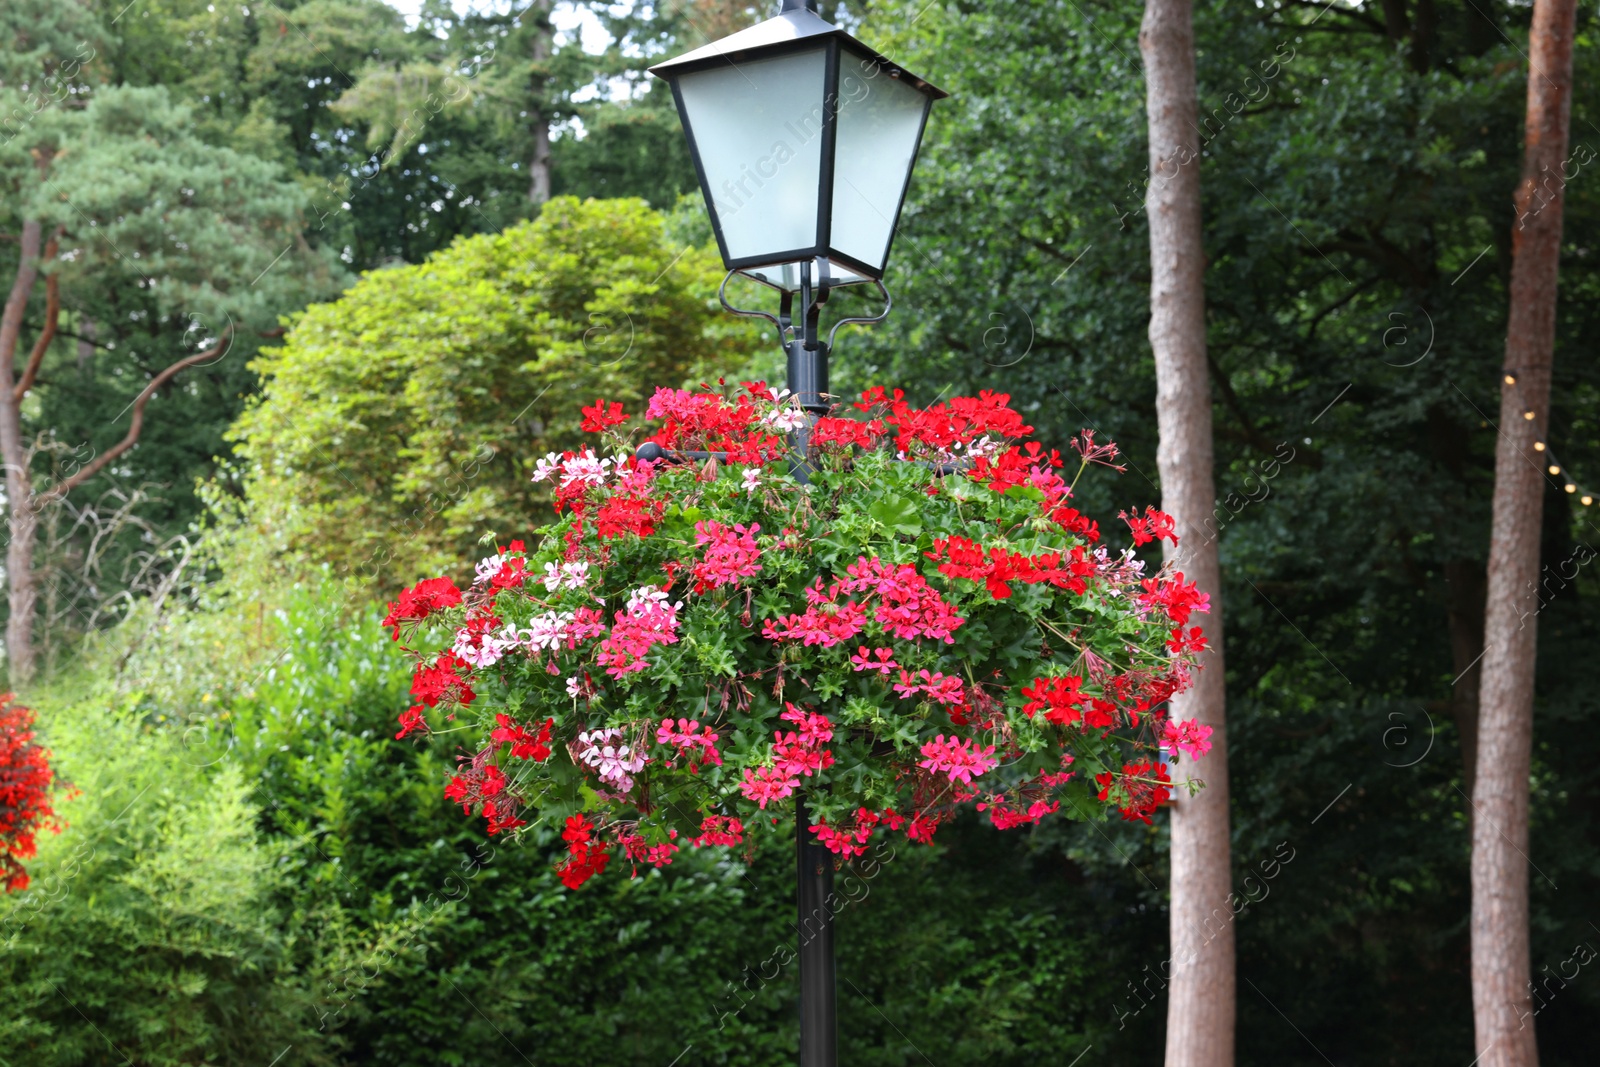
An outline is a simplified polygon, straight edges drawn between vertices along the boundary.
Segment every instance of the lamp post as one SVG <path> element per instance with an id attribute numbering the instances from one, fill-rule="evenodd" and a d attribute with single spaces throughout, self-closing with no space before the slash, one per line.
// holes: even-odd
<path id="1" fill-rule="evenodd" d="M 783 0 L 778 16 L 649 69 L 670 84 L 727 272 L 718 297 L 730 312 L 771 320 L 787 355 L 788 389 L 813 421 L 828 411 L 828 362 L 834 336 L 842 325 L 882 321 L 893 305 L 881 280 L 931 104 L 946 94 L 818 16 L 814 0 Z M 796 796 L 796 836 L 801 1067 L 835 1067 L 837 1062 L 831 853 L 813 839 L 804 796 Z M 824 341 L 820 336 L 820 312 L 833 289 L 871 283 L 885 302 L 879 315 L 837 321 Z M 778 314 L 733 307 L 726 298 L 727 281 L 737 273 L 778 292 Z M 796 432 L 794 474 L 803 481 L 808 475 L 809 425 Z"/>

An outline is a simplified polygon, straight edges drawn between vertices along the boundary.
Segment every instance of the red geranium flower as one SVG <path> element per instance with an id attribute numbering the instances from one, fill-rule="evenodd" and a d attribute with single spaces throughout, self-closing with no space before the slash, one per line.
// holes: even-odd
<path id="1" fill-rule="evenodd" d="M 56 819 L 50 798 L 54 777 L 48 750 L 33 742 L 34 715 L 29 708 L 12 703 L 12 694 L 0 694 L 0 872 L 8 892 L 25 890 L 30 878 L 18 860 L 32 858 L 36 853 L 35 835 L 42 827 L 58 834 L 65 825 Z"/>
<path id="2" fill-rule="evenodd" d="M 580 409 L 583 419 L 580 427 L 583 432 L 600 433 L 608 428 L 625 422 L 631 417 L 624 413 L 622 404 L 615 402 L 608 404 L 604 399 L 597 399 L 592 406 Z"/>
<path id="3" fill-rule="evenodd" d="M 432 613 L 462 604 L 462 593 L 447 576 L 422 581 L 415 586 L 402 591 L 399 601 L 389 603 L 389 612 L 381 624 L 392 628 L 392 639 L 398 640 L 401 622 L 412 620 L 422 620 Z"/>

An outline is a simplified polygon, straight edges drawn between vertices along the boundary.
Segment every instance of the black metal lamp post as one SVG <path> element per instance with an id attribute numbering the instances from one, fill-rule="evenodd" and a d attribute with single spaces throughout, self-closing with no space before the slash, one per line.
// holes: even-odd
<path id="1" fill-rule="evenodd" d="M 891 305 L 882 277 L 930 106 L 946 94 L 819 17 L 813 0 L 783 0 L 778 16 L 649 69 L 671 85 L 725 266 L 730 270 L 718 295 L 728 311 L 772 320 L 788 357 L 788 389 L 813 419 L 828 411 L 828 359 L 834 335 L 846 323 L 882 321 Z M 796 826 L 801 1016 L 800 1067 L 835 1067 L 837 1062 L 831 854 L 812 836 L 804 797 L 796 797 Z M 819 338 L 820 312 L 832 289 L 874 283 L 885 301 L 878 316 L 837 321 L 825 342 Z M 779 314 L 735 308 L 726 301 L 726 281 L 737 273 L 779 291 Z M 796 433 L 796 477 L 806 478 L 809 431 Z"/>

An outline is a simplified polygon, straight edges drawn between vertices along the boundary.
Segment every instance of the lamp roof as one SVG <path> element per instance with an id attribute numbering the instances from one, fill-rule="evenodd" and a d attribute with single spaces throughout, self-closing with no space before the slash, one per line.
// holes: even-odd
<path id="1" fill-rule="evenodd" d="M 723 63 L 735 65 L 742 59 L 759 58 L 749 54 L 814 39 L 819 45 L 825 38 L 834 37 L 865 53 L 891 75 L 938 99 L 948 96 L 946 92 L 920 78 L 808 9 L 792 9 L 734 34 L 648 68 L 649 72 L 657 77 L 666 78 L 694 69 L 711 67 Z"/>

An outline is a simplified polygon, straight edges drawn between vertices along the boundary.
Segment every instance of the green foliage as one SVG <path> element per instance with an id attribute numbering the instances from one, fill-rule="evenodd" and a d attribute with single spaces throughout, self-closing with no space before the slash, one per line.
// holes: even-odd
<path id="1" fill-rule="evenodd" d="M 250 786 L 238 766 L 206 769 L 189 758 L 177 734 L 129 708 L 90 702 L 50 709 L 41 719 L 59 774 L 75 793 L 57 806 L 69 826 L 58 836 L 43 835 L 30 890 L 0 899 L 0 978 L 8 993 L 0 1026 L 0 1063 L 19 1064 L 143 1063 L 175 1067 L 201 1061 L 240 1062 L 298 1039 L 305 996 L 289 969 L 294 938 L 276 901 L 283 890 L 283 847 L 258 838 Z"/>
<path id="2" fill-rule="evenodd" d="M 578 443 L 578 408 L 599 395 L 635 403 L 656 385 L 686 383 L 739 366 L 754 345 L 753 331 L 721 314 L 713 299 L 720 271 L 714 252 L 669 242 L 661 218 L 640 201 L 579 201 L 553 200 L 536 220 L 495 235 L 463 239 L 422 265 L 370 273 L 337 302 L 313 306 L 295 319 L 285 345 L 258 360 L 264 391 L 231 432 L 245 466 L 251 518 L 298 559 L 333 562 L 338 573 L 389 586 L 420 571 L 451 565 L 487 530 L 508 539 L 527 532 L 544 505 L 530 479 L 534 458 Z"/>
<path id="3" fill-rule="evenodd" d="M 836 890 L 852 902 L 838 916 L 841 1061 L 878 1067 L 912 1067 L 926 1055 L 961 1064 L 1021 1064 L 1060 1060 L 1068 1063 L 1091 1045 L 1105 1049 L 1119 1029 L 1110 1007 L 1124 992 L 1121 981 L 1141 977 L 1129 934 L 1139 923 L 1138 908 L 1070 882 L 1077 870 L 1031 848 L 1038 836 L 1019 831 L 997 835 L 981 816 L 971 816 L 943 832 L 938 849 L 904 845 L 881 861 L 879 875 L 865 880 L 870 867 L 841 871 Z"/>
<path id="4" fill-rule="evenodd" d="M 29 220 L 41 226 L 47 248 L 39 269 L 59 286 L 59 330 L 43 356 L 22 408 L 22 439 L 35 446 L 29 472 L 41 490 L 82 468 L 130 432 L 132 402 L 153 377 L 177 361 L 218 346 L 217 357 L 184 373 L 146 405 L 139 446 L 75 493 L 65 513 L 53 506 L 44 518 L 51 532 L 36 561 L 49 596 L 44 627 L 78 631 L 98 625 L 113 599 L 137 587 L 147 552 L 187 527 L 198 509 L 193 479 L 210 472 L 221 435 L 253 381 L 245 366 L 263 330 L 308 299 L 336 291 L 346 276 L 338 262 L 310 247 L 305 237 L 306 196 L 278 163 L 214 142 L 184 95 L 161 85 L 112 84 L 115 34 L 82 2 L 39 4 L 29 1 L 0 11 L 0 40 L 31 45 L 4 51 L 0 112 L 8 115 L 0 150 L 0 230 L 15 236 Z M 46 330 L 47 286 L 42 280 L 30 295 L 15 361 L 17 375 Z M 20 264 L 14 242 L 0 256 L 0 269 L 8 282 Z M 134 504 L 114 519 L 108 514 L 132 499 Z"/>
<path id="5" fill-rule="evenodd" d="M 1239 885 L 1284 840 L 1298 853 L 1240 916 L 1240 1063 L 1467 1063 L 1474 1054 L 1466 970 L 1466 813 L 1453 699 L 1463 688 L 1448 636 L 1483 568 L 1496 399 L 1525 74 L 1526 3 L 1445 0 L 1412 5 L 1201 4 L 1197 12 L 1208 279 L 1229 644 L 1230 733 Z M 387 742 L 405 683 L 381 637 L 332 622 L 366 610 L 325 581 L 303 602 L 251 584 L 283 547 L 321 559 L 314 538 L 407 537 L 415 496 L 364 450 L 369 419 L 392 444 L 412 377 L 363 378 L 353 335 L 335 379 L 366 396 L 302 395 L 314 414 L 284 447 L 311 467 L 289 469 L 230 537 L 223 610 L 171 622 L 145 610 L 106 638 L 104 672 L 144 694 L 137 723 L 82 703 L 49 715 L 52 744 L 94 788 L 66 806 L 74 826 L 43 844 L 34 891 L 0 903 L 8 920 L 48 897 L 0 961 L 16 1007 L 0 1014 L 0 1047 L 15 1064 L 124 1063 L 40 977 L 51 980 L 134 1062 L 266 1063 L 292 1040 L 295 1056 L 359 1063 L 673 1062 L 781 1063 L 793 1058 L 793 970 L 737 993 L 792 936 L 788 856 L 702 870 L 689 858 L 655 876 L 564 896 L 547 871 L 555 846 L 488 855 L 469 822 L 414 784 L 450 766 L 448 741 L 418 752 Z M 874 0 L 861 32 L 955 96 L 936 105 L 890 269 L 897 310 L 884 328 L 846 339 L 833 366 L 837 389 L 887 380 L 917 383 L 923 399 L 980 385 L 1011 390 L 1045 437 L 1097 425 L 1132 455 L 1130 477 L 1085 485 L 1084 509 L 1099 512 L 1154 493 L 1153 381 L 1146 349 L 1145 143 L 1135 4 Z M 414 32 L 377 3 L 14 0 L 0 8 L 0 213 L 31 201 L 29 138 L 87 131 L 87 103 L 103 85 L 145 90 L 156 125 L 138 171 L 164 196 L 156 139 L 203 176 L 230 157 L 275 221 L 293 182 L 305 237 L 260 284 L 302 279 L 330 253 L 355 270 L 408 261 L 525 216 L 529 42 L 506 23 L 430 11 Z M 940 851 L 898 855 L 840 920 L 842 1045 L 847 1063 L 1067 1062 L 1148 1063 L 1161 1040 L 1162 986 L 1143 967 L 1164 955 L 1164 830 L 1050 825 L 1022 837 L 956 825 Z M 1549 582 L 1537 602 L 1541 652 L 1534 791 L 1534 963 L 1555 973 L 1587 930 L 1595 888 L 1594 568 L 1556 577 L 1594 530 L 1556 487 L 1547 513 Z M 57 428 L 73 462 L 121 433 L 115 417 L 153 371 L 192 349 L 186 312 L 235 285 L 178 260 L 172 297 L 90 240 L 44 378 L 25 417 Z M 572 90 L 622 63 L 564 56 L 541 99 L 583 120 L 554 141 L 557 191 L 639 195 L 664 208 L 688 180 L 662 93 L 570 107 Z M 1596 333 L 1598 186 L 1588 165 L 1568 182 L 1551 439 L 1562 461 L 1592 487 L 1600 477 L 1600 387 L 1583 343 Z M 117 465 L 129 482 L 168 485 L 159 528 L 181 530 L 196 513 L 184 494 L 255 382 L 244 346 L 153 400 L 143 444 Z M 503 99 L 435 109 L 422 92 L 423 133 L 402 152 L 377 120 L 334 110 L 367 68 L 452 70 L 489 47 L 516 65 Z M 1587 970 L 1552 996 L 1536 1021 L 1545 1064 L 1587 1064 L 1598 985 Z M 397 298 L 367 332 L 454 353 L 445 323 L 493 288 L 462 275 L 456 297 L 429 289 L 426 321 Z M 702 4 L 638 20 L 634 65 L 698 39 L 727 32 Z M 1594 14 L 1579 12 L 1572 143 L 1596 149 Z M 138 209 L 113 166 L 82 170 L 81 194 Z M 198 232 L 246 284 L 282 247 L 236 249 Z M 115 843 L 140 811 L 139 851 L 72 855 L 95 825 Z M 347 510 L 334 489 L 346 453 L 367 466 Z M 484 470 L 534 455 L 528 424 Z M 505 491 L 506 536 L 537 521 Z M 432 907 L 451 873 L 467 888 L 464 901 Z M 156 885 L 216 901 L 216 921 Z M 406 451 L 407 479 L 448 484 L 450 471 L 421 471 Z M 229 768 L 273 786 L 245 800 Z M 253 723 L 249 743 L 221 728 L 236 714 Z M 308 291 L 259 310 L 270 317 L 316 297 Z M 130 956 L 156 984 L 152 993 L 127 980 Z M 221 199 L 233 227 L 254 198 Z M 468 530 L 431 537 L 455 556 Z M 40 323 L 42 295 L 26 315 L 25 345 Z M 96 314 L 107 335 L 78 348 Z M 169 818 L 168 791 L 195 814 Z M 753 994 L 722 1032 L 714 1021 Z"/>
<path id="6" fill-rule="evenodd" d="M 64 128 L 47 178 L 26 188 L 33 201 L 15 209 L 19 216 L 40 218 L 66 230 L 60 278 L 70 301 L 84 317 L 111 324 L 112 333 L 101 340 L 117 340 L 120 320 L 174 322 L 173 332 L 192 342 L 218 335 L 232 323 L 241 330 L 269 324 L 280 311 L 310 294 L 329 291 L 343 275 L 309 256 L 291 256 L 300 238 L 304 197 L 276 165 L 230 149 L 214 147 L 193 136 L 191 111 L 162 87 L 99 89 L 76 122 Z"/>
<path id="7" fill-rule="evenodd" d="M 1237 924 L 1241 981 L 1240 1062 L 1273 1064 L 1371 1059 L 1445 1065 L 1475 1056 L 1466 970 L 1467 814 L 1458 730 L 1481 612 L 1495 430 L 1513 226 L 1507 206 L 1520 172 L 1527 6 L 1453 2 L 1434 5 L 1198 5 L 1197 36 L 1209 334 L 1218 460 L 1215 522 L 1223 559 L 1235 853 L 1243 871 L 1287 838 L 1300 856 Z M 890 269 L 898 308 L 885 327 L 842 350 L 835 381 L 921 380 L 930 394 L 980 383 L 1015 394 L 1043 429 L 1100 426 L 1127 451 L 1131 473 L 1113 491 L 1144 496 L 1155 478 L 1153 379 L 1146 340 L 1148 238 L 1142 207 L 1147 161 L 1135 5 L 978 2 L 875 5 L 865 28 L 895 57 L 954 94 L 935 106 Z M 1582 902 L 1595 895 L 1594 745 L 1570 724 L 1594 708 L 1591 684 L 1570 643 L 1596 631 L 1593 568 L 1573 564 L 1595 527 L 1553 480 L 1546 515 L 1547 594 L 1529 598 L 1541 635 L 1535 818 L 1535 964 L 1566 959 L 1588 930 Z M 1596 328 L 1594 235 L 1600 219 L 1600 183 L 1568 179 L 1551 439 L 1564 464 L 1592 485 L 1600 478 L 1596 367 L 1584 347 Z M 1600 986 L 1572 981 L 1537 1019 L 1545 1063 L 1585 1062 L 1581 1022 Z M 1584 12 L 1576 41 L 1572 147 L 1596 149 L 1594 13 Z M 1062 836 L 1061 846 L 1112 885 L 1134 880 L 1108 842 Z M 1115 843 L 1160 883 L 1161 840 Z M 1165 1012 L 1157 982 L 1138 1020 Z"/>
<path id="8" fill-rule="evenodd" d="M 567 131 L 552 144 L 552 183 L 555 194 L 645 198 L 658 209 L 670 209 L 680 195 L 692 192 L 697 200 L 699 193 L 693 165 L 669 90 L 657 82 L 627 105 L 608 100 L 584 109 L 582 137 Z"/>
<path id="9" fill-rule="evenodd" d="M 282 609 L 264 615 L 191 614 L 170 621 L 160 645 L 141 644 L 142 617 L 109 634 L 93 690 L 63 695 L 47 716 L 59 763 L 83 792 L 66 810 L 72 826 L 44 844 L 31 893 L 2 900 L 7 987 L 23 991 L 22 1007 L 0 1012 L 0 1054 L 31 1066 L 124 1062 L 95 1035 L 96 1027 L 135 1062 L 253 1064 L 293 1043 L 295 1063 L 467 1065 L 668 1063 L 692 1044 L 698 1062 L 758 1067 L 794 1058 L 793 848 L 784 841 L 747 857 L 684 853 L 668 868 L 564 891 L 552 868 L 564 848 L 553 833 L 529 835 L 520 846 L 489 839 L 439 792 L 457 747 L 449 734 L 419 748 L 392 740 L 392 720 L 409 678 L 403 654 L 371 615 L 357 624 L 342 622 L 320 588 L 275 592 Z M 839 874 L 842 1052 L 854 1062 L 909 1064 L 921 1049 L 961 1050 L 957 1061 L 1024 1065 L 1062 1045 L 1097 1044 L 1112 1018 L 1096 1019 L 1126 961 L 1111 930 L 1127 923 L 1125 899 L 1064 888 L 1059 860 L 1036 863 L 986 826 L 956 824 L 953 850 L 885 846 Z"/>

